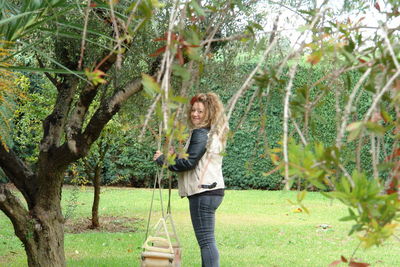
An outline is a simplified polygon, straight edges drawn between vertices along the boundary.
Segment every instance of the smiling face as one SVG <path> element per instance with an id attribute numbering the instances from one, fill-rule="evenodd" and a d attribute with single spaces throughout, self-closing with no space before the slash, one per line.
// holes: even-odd
<path id="1" fill-rule="evenodd" d="M 192 106 L 191 111 L 191 123 L 196 127 L 202 124 L 203 121 L 205 117 L 205 107 L 203 103 L 199 102 L 195 102 Z"/>

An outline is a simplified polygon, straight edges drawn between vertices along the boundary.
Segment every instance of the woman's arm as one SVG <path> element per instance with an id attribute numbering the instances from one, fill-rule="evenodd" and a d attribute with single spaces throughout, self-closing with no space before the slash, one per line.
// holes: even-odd
<path id="1" fill-rule="evenodd" d="M 193 130 L 189 145 L 187 152 L 188 156 L 187 158 L 179 158 L 175 159 L 175 164 L 168 167 L 170 171 L 180 172 L 189 170 L 194 169 L 197 165 L 199 161 L 204 154 L 206 150 L 209 129 L 203 128 Z M 160 165 L 162 165 L 164 161 L 164 156 L 162 155 L 155 160 Z"/>

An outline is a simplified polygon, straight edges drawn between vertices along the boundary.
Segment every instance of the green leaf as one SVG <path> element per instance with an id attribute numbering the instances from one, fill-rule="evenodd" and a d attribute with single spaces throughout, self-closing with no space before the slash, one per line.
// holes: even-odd
<path id="1" fill-rule="evenodd" d="M 264 29 L 260 24 L 254 22 L 250 25 L 253 27 L 261 31 L 265 30 Z"/>
<path id="2" fill-rule="evenodd" d="M 304 190 L 300 192 L 297 194 L 297 201 L 299 202 L 303 201 L 307 193 L 308 192 Z"/>
<path id="3" fill-rule="evenodd" d="M 199 4 L 198 5 L 197 1 L 193 0 L 190 3 L 190 4 L 198 15 L 200 16 L 204 16 L 205 18 L 206 14 Z"/>
<path id="4" fill-rule="evenodd" d="M 62 69 L 56 69 L 42 68 L 38 68 L 22 66 L 10 66 L 6 68 L 0 66 L 0 68 L 9 69 L 15 71 L 37 72 L 42 73 L 48 73 L 67 74 L 71 74 L 71 72 L 78 75 L 79 74 L 83 74 L 86 72 L 82 71 L 73 71 Z"/>
<path id="5" fill-rule="evenodd" d="M 350 221 L 355 219 L 355 217 L 353 216 L 346 216 L 341 218 L 340 217 L 339 221 Z"/>
<path id="6" fill-rule="evenodd" d="M 149 0 L 142 0 L 138 8 L 142 16 L 140 17 L 151 18 L 153 14 L 153 9 L 152 2 Z"/>
<path id="7" fill-rule="evenodd" d="M 90 71 L 87 69 L 85 69 L 85 74 L 91 82 L 95 85 L 101 84 L 105 84 L 107 82 L 104 78 L 103 80 L 103 76 L 105 76 L 105 73 L 102 71 L 98 69 L 94 70 L 95 71 Z"/>
<path id="8" fill-rule="evenodd" d="M 349 136 L 348 137 L 348 141 L 350 142 L 356 139 L 359 135 L 360 134 L 363 127 L 363 122 L 356 122 L 349 124 L 346 128 L 346 130 L 350 132 Z"/>
<path id="9" fill-rule="evenodd" d="M 184 104 L 188 103 L 188 99 L 186 97 L 180 96 L 172 96 L 170 99 L 173 101 Z"/>
<path id="10" fill-rule="evenodd" d="M 142 73 L 142 83 L 146 92 L 146 93 L 152 97 L 154 97 L 156 94 L 161 92 L 159 84 L 156 81 L 153 77 L 147 74 Z"/>
<path id="11" fill-rule="evenodd" d="M 386 110 L 382 109 L 381 110 L 381 115 L 385 122 L 389 122 L 389 123 L 393 122 L 393 120 L 391 116 Z"/>
<path id="12" fill-rule="evenodd" d="M 310 214 L 310 213 L 307 207 L 301 204 L 300 203 L 300 207 L 304 210 L 305 213 Z"/>
<path id="13" fill-rule="evenodd" d="M 175 164 L 176 154 L 172 154 L 172 155 L 168 153 L 167 158 L 168 165 L 173 165 Z"/>
<path id="14" fill-rule="evenodd" d="M 385 134 L 386 130 L 383 126 L 374 122 L 369 121 L 365 123 L 366 129 L 375 134 L 382 136 Z"/>
<path id="15" fill-rule="evenodd" d="M 15 15 L 11 15 L 10 17 L 0 20 L 0 26 L 7 23 L 14 22 L 12 21 L 17 20 L 23 17 L 25 17 L 29 15 L 36 14 L 40 13 L 40 10 L 33 10 L 35 11 L 31 11 L 22 13 Z"/>
<path id="16" fill-rule="evenodd" d="M 353 225 L 348 235 L 351 235 L 355 232 L 357 232 L 361 230 L 363 226 L 362 224 L 355 224 L 357 225 Z"/>
<path id="17" fill-rule="evenodd" d="M 353 42 L 352 38 L 348 37 L 348 44 L 344 47 L 347 52 L 352 53 L 354 51 L 355 45 L 354 40 Z"/>
<path id="18" fill-rule="evenodd" d="M 391 170 L 395 165 L 395 163 L 393 162 L 383 162 L 377 165 L 378 171 L 382 172 L 383 171 Z"/>
<path id="19" fill-rule="evenodd" d="M 173 64 L 172 68 L 174 76 L 175 75 L 181 77 L 183 81 L 188 81 L 190 79 L 190 75 L 189 71 L 185 68 L 177 64 Z"/>

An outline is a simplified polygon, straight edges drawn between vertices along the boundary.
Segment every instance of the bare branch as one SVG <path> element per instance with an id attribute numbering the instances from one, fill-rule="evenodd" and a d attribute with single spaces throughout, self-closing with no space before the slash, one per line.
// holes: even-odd
<path id="1" fill-rule="evenodd" d="M 141 85 L 142 79 L 140 78 L 136 78 L 126 85 L 126 87 L 122 90 L 117 91 L 110 100 L 108 106 L 108 112 L 111 113 L 116 109 L 125 101 L 132 95 L 137 93 L 142 90 L 142 83 Z"/>
<path id="2" fill-rule="evenodd" d="M 307 145 L 308 144 L 304 136 L 304 135 L 300 129 L 298 125 L 294 119 L 292 119 L 292 121 L 298 134 L 299 134 L 301 140 L 303 144 L 303 145 Z"/>
<path id="3" fill-rule="evenodd" d="M 253 105 L 254 100 L 255 100 L 257 95 L 259 94 L 260 88 L 261 87 L 257 87 L 252 96 L 249 102 L 245 111 L 239 120 L 239 121 L 235 129 L 236 132 L 241 126 L 244 120 L 247 116 L 251 109 Z"/>
<path id="4" fill-rule="evenodd" d="M 289 80 L 288 84 L 286 88 L 286 92 L 284 102 L 284 108 L 283 129 L 283 151 L 285 167 L 285 187 L 288 191 L 289 189 L 289 168 L 288 147 L 288 125 L 290 109 L 289 104 L 294 77 L 298 66 L 299 65 L 295 64 L 291 67 L 289 74 Z"/>
<path id="5" fill-rule="evenodd" d="M 110 13 L 111 19 L 113 26 L 115 35 L 115 39 L 117 43 L 116 46 L 118 50 L 119 51 L 121 51 L 121 45 L 122 41 L 119 34 L 119 31 L 116 19 L 114 12 L 113 3 L 115 1 L 109 0 Z M 122 60 L 121 53 L 119 52 L 117 54 L 116 65 L 117 69 L 119 69 L 121 68 Z"/>
<path id="6" fill-rule="evenodd" d="M 272 32 L 269 39 L 269 44 L 271 44 L 275 38 L 276 36 L 278 26 L 280 17 L 280 12 L 276 17 L 274 23 L 273 22 L 273 27 Z"/>
<path id="7" fill-rule="evenodd" d="M 248 34 L 237 34 L 239 35 L 234 35 L 227 37 L 222 38 L 218 38 L 212 39 L 212 38 L 204 40 L 200 43 L 200 46 L 203 46 L 210 43 L 215 42 L 225 42 L 237 40 L 242 40 L 244 38 L 248 38 L 252 36 Z"/>
<path id="8" fill-rule="evenodd" d="M 143 137 L 149 121 L 150 121 L 152 115 L 155 109 L 158 102 L 161 98 L 161 97 L 160 93 L 154 100 L 152 104 L 149 109 L 145 118 L 144 124 L 142 128 L 141 134 L 139 136 L 139 141 L 141 141 Z"/>
<path id="9" fill-rule="evenodd" d="M 391 88 L 392 84 L 400 74 L 400 68 L 398 68 L 396 72 L 389 80 L 382 89 L 379 94 L 375 97 L 373 102 L 366 114 L 364 118 L 364 122 L 367 122 L 369 119 L 372 113 L 375 109 L 377 105 L 381 99 L 384 94 Z"/>
<path id="10" fill-rule="evenodd" d="M 52 83 L 57 89 L 58 90 L 59 90 L 59 86 L 60 84 L 55 77 L 51 76 L 48 72 L 44 72 L 45 75 Z M 40 58 L 39 58 L 37 54 L 36 57 L 37 61 L 38 60 L 39 65 L 41 68 L 45 68 L 44 64 L 43 63 Z"/>
<path id="11" fill-rule="evenodd" d="M 3 145 L 0 145 L 0 166 L 4 172 L 10 180 L 21 192 L 29 205 L 33 203 L 34 188 L 36 179 L 36 177 L 30 168 L 20 159 L 17 156 L 13 150 L 9 148 L 6 149 Z"/>
<path id="12" fill-rule="evenodd" d="M 356 96 L 359 89 L 367 78 L 371 72 L 371 68 L 369 68 L 362 76 L 358 81 L 353 90 L 346 105 L 342 120 L 341 126 L 336 140 L 336 146 L 339 147 L 342 145 L 342 141 L 347 123 L 348 117 L 351 111 L 352 105 L 353 107 L 353 102 Z"/>
<path id="13" fill-rule="evenodd" d="M 272 1 L 267 1 L 271 3 L 271 4 L 275 4 L 285 8 L 289 10 L 302 18 L 306 21 L 308 21 L 306 17 L 302 14 L 295 10 L 281 3 Z"/>
<path id="14" fill-rule="evenodd" d="M 339 168 L 341 169 L 345 176 L 348 180 L 350 183 L 353 189 L 355 186 L 355 184 L 351 176 L 347 171 L 342 164 L 339 164 Z"/>
<path id="15" fill-rule="evenodd" d="M 82 36 L 81 47 L 80 58 L 78 62 L 78 70 L 80 70 L 82 69 L 83 59 L 84 55 L 86 38 L 87 30 L 87 26 L 89 18 L 89 14 L 91 10 L 90 6 L 91 4 L 91 0 L 88 0 L 87 6 L 85 9 L 84 27 L 83 29 Z"/>
<path id="16" fill-rule="evenodd" d="M 372 157 L 372 161 L 373 173 L 374 179 L 378 181 L 379 176 L 379 172 L 377 166 L 379 162 L 378 161 L 378 156 L 379 156 L 377 152 L 376 140 L 376 136 L 373 134 L 371 134 L 370 138 L 371 144 L 371 148 L 370 152 Z"/>
<path id="17" fill-rule="evenodd" d="M 22 236 L 21 233 L 26 233 L 28 229 L 26 229 L 27 222 L 29 221 L 29 213 L 21 202 L 16 196 L 12 194 L 10 190 L 6 188 L 6 184 L 0 184 L 0 210 L 4 212 L 8 218 L 12 221 L 15 231 L 17 235 Z"/>
<path id="18" fill-rule="evenodd" d="M 381 26 L 381 30 L 382 30 L 384 34 L 384 38 L 389 50 L 390 54 L 397 69 L 398 70 L 400 70 L 400 65 L 395 54 L 391 43 L 388 37 L 386 29 L 383 29 Z"/>
<path id="19" fill-rule="evenodd" d="M 133 11 L 131 11 L 126 24 L 126 28 L 128 28 L 131 22 L 138 7 L 141 3 L 142 0 L 138 0 L 140 1 L 136 1 L 134 8 L 131 10 Z"/>

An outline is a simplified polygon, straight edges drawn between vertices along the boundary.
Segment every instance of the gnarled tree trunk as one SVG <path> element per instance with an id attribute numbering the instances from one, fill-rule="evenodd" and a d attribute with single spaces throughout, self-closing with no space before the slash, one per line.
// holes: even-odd
<path id="1" fill-rule="evenodd" d="M 35 181 L 35 185 L 31 184 L 30 190 L 20 191 L 29 198 L 25 198 L 28 208 L 4 185 L 0 185 L 0 209 L 5 212 L 12 222 L 17 236 L 24 245 L 29 266 L 65 266 L 64 245 L 64 219 L 61 208 L 61 189 L 63 177 L 63 169 L 54 170 L 49 166 L 41 172 L 39 167 L 38 175 L 27 179 L 26 181 Z M 11 172 L 15 173 L 24 166 L 22 162 L 17 160 L 17 164 L 16 168 L 6 168 L 6 172 L 10 178 Z M 11 152 L 4 151 L 4 147 L 0 147 L 0 163 L 4 163 L 7 153 L 9 156 Z M 19 183 L 14 183 L 18 187 Z"/>
<path id="2" fill-rule="evenodd" d="M 132 95 L 141 90 L 141 78 L 136 79 L 129 83 L 122 89 L 118 90 L 101 104 L 86 127 L 83 129 L 83 119 L 95 95 L 92 91 L 98 88 L 89 84 L 83 91 L 73 113 L 68 117 L 72 96 L 75 89 L 74 83 L 70 84 L 71 79 L 65 78 L 63 83 L 58 85 L 59 94 L 52 114 L 47 117 L 43 124 L 44 134 L 40 147 L 40 152 L 36 172 L 32 171 L 14 152 L 10 147 L 0 144 L 0 166 L 9 179 L 22 194 L 27 204 L 27 208 L 5 185 L 0 185 L 0 208 L 12 222 L 17 236 L 23 242 L 26 252 L 29 266 L 58 267 L 65 267 L 64 244 L 64 219 L 61 208 L 61 195 L 64 172 L 69 164 L 86 155 L 90 147 L 98 137 L 106 124 L 118 110 L 122 102 Z M 60 144 L 65 128 L 67 130 L 65 143 Z"/>

